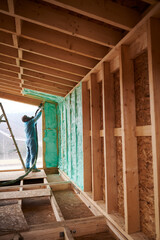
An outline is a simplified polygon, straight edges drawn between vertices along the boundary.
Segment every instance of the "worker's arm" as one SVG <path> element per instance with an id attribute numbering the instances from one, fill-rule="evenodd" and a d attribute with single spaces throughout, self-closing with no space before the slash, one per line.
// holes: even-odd
<path id="1" fill-rule="evenodd" d="M 40 117 L 41 117 L 42 111 L 43 110 L 39 111 L 39 113 L 35 116 L 33 120 L 34 120 L 35 124 Z"/>

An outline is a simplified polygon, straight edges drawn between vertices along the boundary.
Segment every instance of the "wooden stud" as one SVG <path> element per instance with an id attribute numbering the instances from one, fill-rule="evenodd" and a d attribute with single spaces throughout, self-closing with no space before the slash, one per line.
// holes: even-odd
<path id="1" fill-rule="evenodd" d="M 133 61 L 129 57 L 129 47 L 123 45 L 121 46 L 120 63 L 120 84 L 121 106 L 121 111 L 122 133 L 122 148 L 123 168 L 124 190 L 124 198 L 125 220 L 125 229 L 127 233 L 131 233 L 138 232 L 140 229 L 139 203 L 139 190 L 138 171 L 137 148 L 137 143 L 135 133 L 136 122 L 135 109 L 135 104 L 134 81 L 134 76 Z"/>
<path id="2" fill-rule="evenodd" d="M 92 131 L 91 140 L 91 151 L 92 171 L 92 195 L 94 200 L 101 200 L 103 199 L 102 180 L 102 174 L 101 145 L 101 141 L 99 131 L 100 133 L 100 112 L 99 103 L 100 99 L 99 92 L 99 88 L 96 77 L 96 74 L 91 74 L 91 78 L 90 80 L 91 84 L 90 95 L 91 117 L 91 133 Z"/>
<path id="3" fill-rule="evenodd" d="M 148 56 L 149 76 L 150 96 L 151 118 L 151 124 L 152 142 L 153 164 L 153 168 L 154 190 L 154 195 L 155 215 L 156 240 L 160 239 L 160 119 L 160 100 L 159 96 L 160 92 L 160 80 L 159 82 L 160 74 L 160 48 L 159 44 L 160 40 L 160 35 L 159 31 L 160 25 L 160 21 L 159 19 L 151 18 L 148 23 Z"/>
<path id="4" fill-rule="evenodd" d="M 108 214 L 109 214 L 117 211 L 117 192 L 116 171 L 116 156 L 115 152 L 114 131 L 114 82 L 112 76 L 110 72 L 110 65 L 108 62 L 104 62 L 103 69 L 102 89 L 103 101 L 103 115 L 104 137 L 104 156 L 105 178 L 105 190 L 106 210 Z"/>
<path id="5" fill-rule="evenodd" d="M 87 87 L 87 82 L 83 82 L 82 85 L 82 106 L 83 124 L 83 160 L 84 166 L 83 164 L 84 170 L 84 175 L 83 180 L 84 178 L 84 191 L 87 192 L 92 190 L 92 175 L 91 156 L 91 142 L 89 133 L 90 129 L 90 100 L 89 91 Z"/>

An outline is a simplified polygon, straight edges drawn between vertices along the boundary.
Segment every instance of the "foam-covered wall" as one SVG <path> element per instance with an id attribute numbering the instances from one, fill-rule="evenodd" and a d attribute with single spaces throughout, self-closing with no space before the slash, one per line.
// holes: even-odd
<path id="1" fill-rule="evenodd" d="M 58 143 L 58 138 L 57 140 L 58 133 L 57 114 L 57 107 L 55 103 L 51 103 L 45 102 L 44 107 L 45 116 L 44 131 L 45 152 L 45 163 L 47 168 L 52 167 L 57 167 L 58 163 L 58 153 L 57 149 Z"/>
<path id="2" fill-rule="evenodd" d="M 83 140 L 82 135 L 83 131 L 82 126 L 82 89 L 80 84 L 71 94 L 67 96 L 63 102 L 59 103 L 58 106 L 58 130 L 59 136 L 58 134 L 59 150 L 59 168 L 65 172 L 79 187 L 83 189 Z"/>

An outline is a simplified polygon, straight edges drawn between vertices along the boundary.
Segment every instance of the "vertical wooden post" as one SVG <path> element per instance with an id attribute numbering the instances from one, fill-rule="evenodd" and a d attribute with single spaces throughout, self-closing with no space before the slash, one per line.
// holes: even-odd
<path id="1" fill-rule="evenodd" d="M 89 91 L 87 87 L 88 83 L 89 82 L 82 82 L 82 106 L 83 124 L 83 152 L 84 174 L 84 191 L 87 192 L 92 191 L 92 176 L 91 159 L 91 152 L 90 133 L 90 100 Z"/>
<path id="2" fill-rule="evenodd" d="M 120 63 L 120 84 L 121 100 L 122 134 L 122 147 L 123 167 L 124 189 L 124 199 L 125 221 L 125 230 L 130 234 L 135 232 L 140 231 L 139 205 L 139 189 L 138 172 L 137 149 L 137 144 L 135 131 L 136 127 L 135 104 L 134 78 L 134 74 L 133 61 L 129 59 L 129 46 L 121 46 Z"/>
<path id="3" fill-rule="evenodd" d="M 117 208 L 117 192 L 116 171 L 116 158 L 115 153 L 114 132 L 114 82 L 112 76 L 110 72 L 110 65 L 108 62 L 104 62 L 103 69 L 102 87 L 103 99 L 103 115 L 104 137 L 104 155 L 105 177 L 105 192 L 106 206 L 106 210 L 108 214 L 114 212 L 116 212 Z"/>
<path id="4" fill-rule="evenodd" d="M 99 88 L 96 77 L 96 74 L 91 74 L 91 85 L 90 94 L 91 114 L 91 149 L 92 169 L 92 190 L 93 200 L 102 200 L 103 198 L 102 179 L 102 167 L 101 152 L 101 148 L 100 129 L 100 110 L 99 103 L 100 99 L 99 92 Z"/>
<path id="5" fill-rule="evenodd" d="M 45 154 L 46 148 L 46 144 L 44 140 L 45 136 L 45 111 L 42 111 L 42 144 L 43 148 L 41 149 L 43 149 L 42 154 L 43 152 L 43 168 L 46 169 Z"/>
<path id="6" fill-rule="evenodd" d="M 158 19 L 151 18 L 148 23 L 148 59 L 149 75 L 150 97 L 151 116 L 151 120 L 152 146 L 153 157 L 154 187 L 154 191 L 155 211 L 155 219 L 156 235 L 156 239 L 160 239 L 160 44 L 160 31 L 159 33 L 160 25 L 160 20 Z"/>

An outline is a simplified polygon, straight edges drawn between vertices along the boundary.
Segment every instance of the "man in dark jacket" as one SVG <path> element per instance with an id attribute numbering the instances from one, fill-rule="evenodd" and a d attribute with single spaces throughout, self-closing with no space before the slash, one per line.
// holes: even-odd
<path id="1" fill-rule="evenodd" d="M 25 167 L 26 165 L 26 171 L 28 171 L 30 167 L 30 163 L 32 167 L 34 162 L 37 157 L 38 151 L 38 146 L 37 137 L 36 124 L 42 113 L 42 109 L 43 109 L 42 107 L 38 114 L 34 117 L 29 117 L 25 115 L 22 117 L 22 121 L 24 122 L 25 131 L 26 135 L 26 139 L 27 153 Z M 32 170 L 34 172 L 39 172 L 40 170 L 36 168 L 36 164 L 35 164 Z"/>

